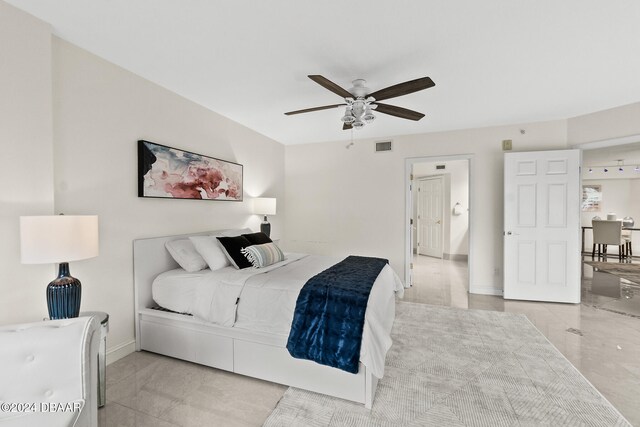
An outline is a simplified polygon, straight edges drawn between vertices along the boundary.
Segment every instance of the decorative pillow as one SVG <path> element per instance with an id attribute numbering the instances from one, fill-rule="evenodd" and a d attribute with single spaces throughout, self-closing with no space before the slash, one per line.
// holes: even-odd
<path id="1" fill-rule="evenodd" d="M 268 243 L 272 243 L 272 241 L 265 233 L 261 232 L 257 232 L 257 233 L 246 234 L 242 234 L 243 238 L 244 237 L 252 243 L 252 245 L 260 245 Z"/>
<path id="2" fill-rule="evenodd" d="M 251 264 L 241 252 L 245 248 L 251 246 L 251 242 L 242 236 L 237 236 L 235 237 L 217 237 L 217 239 L 220 243 L 225 254 L 229 261 L 235 268 L 240 269 L 251 267 Z"/>
<path id="3" fill-rule="evenodd" d="M 256 268 L 260 268 L 268 266 L 284 260 L 285 258 L 283 253 L 277 245 L 273 243 L 268 243 L 264 244 L 259 244 L 250 246 L 243 249 L 241 251 L 252 265 Z"/>
<path id="4" fill-rule="evenodd" d="M 173 258 L 182 268 L 188 272 L 196 272 L 207 268 L 207 263 L 195 248 L 193 243 L 188 239 L 181 239 L 166 242 L 165 247 Z"/>
<path id="5" fill-rule="evenodd" d="M 201 256 L 212 271 L 220 269 L 230 265 L 220 245 L 214 236 L 191 236 L 189 239 L 197 251 Z"/>

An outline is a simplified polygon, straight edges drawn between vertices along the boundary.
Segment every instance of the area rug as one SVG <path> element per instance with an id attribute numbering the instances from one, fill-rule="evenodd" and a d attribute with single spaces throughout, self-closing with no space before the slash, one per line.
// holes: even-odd
<path id="1" fill-rule="evenodd" d="M 628 280 L 636 284 L 640 285 L 640 264 L 639 264 L 608 262 L 586 261 L 584 262 L 590 265 L 599 271 L 605 272 Z"/>
<path id="2" fill-rule="evenodd" d="M 619 413 L 528 320 L 525 315 L 489 311 L 457 309 L 403 302 L 397 303 L 397 314 L 392 333 L 394 343 L 386 358 L 385 376 L 379 383 L 372 410 L 368 410 L 362 405 L 290 387 L 264 425 L 268 427 L 277 426 L 507 426 L 534 425 L 573 426 L 631 426 Z"/>

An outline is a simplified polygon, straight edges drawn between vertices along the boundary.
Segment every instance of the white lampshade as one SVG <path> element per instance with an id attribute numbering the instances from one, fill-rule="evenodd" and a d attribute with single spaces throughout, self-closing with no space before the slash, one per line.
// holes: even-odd
<path id="1" fill-rule="evenodd" d="M 26 264 L 61 263 L 80 260 L 94 257 L 98 255 L 98 216 L 91 216 L 57 215 L 53 216 L 20 216 L 21 263 Z"/>
<path id="2" fill-rule="evenodd" d="M 255 214 L 266 215 L 276 215 L 276 198 L 254 198 L 253 211 Z"/>

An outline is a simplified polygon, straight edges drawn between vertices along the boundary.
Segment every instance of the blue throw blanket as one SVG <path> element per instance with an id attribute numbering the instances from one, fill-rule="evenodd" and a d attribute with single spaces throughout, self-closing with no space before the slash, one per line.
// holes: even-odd
<path id="1" fill-rule="evenodd" d="M 349 257 L 311 278 L 303 287 L 298 297 L 291 329 L 287 345 L 287 349 L 293 357 L 311 360 L 321 364 L 338 368 L 351 373 L 357 373 L 366 308 L 372 286 L 383 267 L 389 262 L 385 259 L 355 256 Z"/>

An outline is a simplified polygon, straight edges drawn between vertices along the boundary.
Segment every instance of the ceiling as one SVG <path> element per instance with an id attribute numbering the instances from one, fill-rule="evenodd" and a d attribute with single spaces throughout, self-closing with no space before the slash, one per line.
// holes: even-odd
<path id="1" fill-rule="evenodd" d="M 309 74 L 320 74 L 348 89 L 353 78 L 364 78 L 372 90 L 428 75 L 435 81 L 436 87 L 387 102 L 427 114 L 419 123 L 379 114 L 376 122 L 354 133 L 354 138 L 385 137 L 396 135 L 560 119 L 640 101 L 640 2 L 633 0 L 606 2 L 599 0 L 458 0 L 354 1 L 252 0 L 6 0 L 12 4 L 52 24 L 55 34 L 135 73 L 280 142 L 290 144 L 349 139 L 352 131 L 341 131 L 341 108 L 285 117 L 283 112 L 340 102 L 340 98 L 305 77 Z"/>

